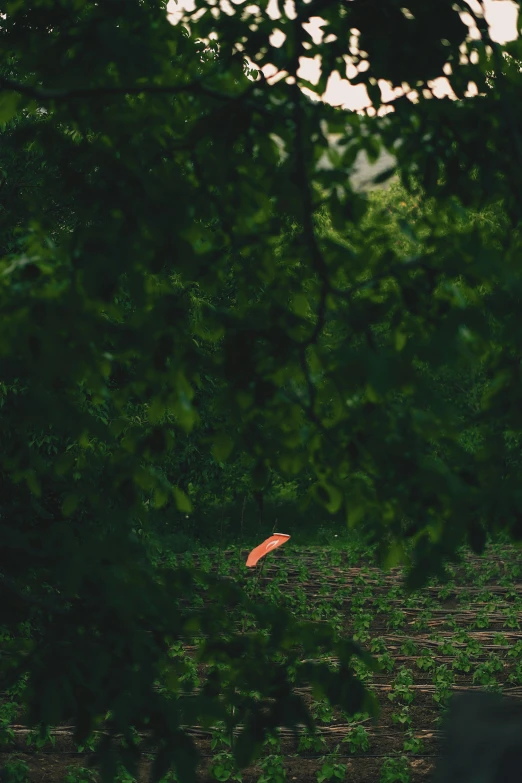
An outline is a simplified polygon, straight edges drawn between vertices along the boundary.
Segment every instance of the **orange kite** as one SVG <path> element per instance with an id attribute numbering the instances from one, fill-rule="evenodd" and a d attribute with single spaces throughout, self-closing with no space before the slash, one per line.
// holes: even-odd
<path id="1" fill-rule="evenodd" d="M 246 567 L 254 567 L 260 559 L 273 549 L 280 546 L 290 539 L 290 535 L 281 533 L 275 533 L 251 551 L 246 562 Z"/>

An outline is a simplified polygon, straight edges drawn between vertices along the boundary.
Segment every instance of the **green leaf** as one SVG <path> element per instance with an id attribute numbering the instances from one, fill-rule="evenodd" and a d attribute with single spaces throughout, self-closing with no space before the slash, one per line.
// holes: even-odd
<path id="1" fill-rule="evenodd" d="M 158 509 L 162 508 L 169 500 L 170 494 L 164 487 L 156 487 L 154 491 L 154 507 Z"/>
<path id="2" fill-rule="evenodd" d="M 189 497 L 181 489 L 177 487 L 173 487 L 173 494 L 175 499 L 176 505 L 179 511 L 185 513 L 191 513 L 193 509 L 191 501 Z"/>
<path id="3" fill-rule="evenodd" d="M 293 312 L 303 318 L 308 318 L 310 311 L 310 305 L 308 297 L 302 293 L 296 293 L 292 298 L 291 307 Z"/>
<path id="4" fill-rule="evenodd" d="M 158 397 L 149 404 L 147 413 L 149 421 L 153 424 L 158 424 L 165 414 L 166 409 L 166 405 L 164 400 Z"/>
<path id="5" fill-rule="evenodd" d="M 78 495 L 73 493 L 68 493 L 65 497 L 62 504 L 62 514 L 67 517 L 72 515 L 76 509 L 79 503 L 79 499 Z"/>
<path id="6" fill-rule="evenodd" d="M 337 512 L 341 507 L 343 500 L 343 493 L 336 487 L 330 484 L 325 483 L 321 483 L 316 486 L 316 494 L 320 501 L 332 514 Z"/>
<path id="7" fill-rule="evenodd" d="M 225 462 L 228 458 L 234 446 L 234 441 L 228 434 L 221 433 L 214 437 L 212 449 L 212 453 L 217 462 Z"/>
<path id="8" fill-rule="evenodd" d="M 25 477 L 28 487 L 31 493 L 37 497 L 41 497 L 41 488 L 40 483 L 37 478 L 33 470 L 26 471 Z"/>
<path id="9" fill-rule="evenodd" d="M 364 518 L 366 510 L 363 504 L 353 507 L 348 507 L 347 520 L 348 529 L 353 530 L 360 522 Z"/>
<path id="10" fill-rule="evenodd" d="M 402 351 L 407 341 L 407 337 L 405 333 L 400 329 L 395 330 L 395 347 L 398 352 Z"/>
<path id="11" fill-rule="evenodd" d="M 22 97 L 13 91 L 5 91 L 0 91 L 0 126 L 4 126 L 8 122 L 16 115 Z"/>
<path id="12" fill-rule="evenodd" d="M 375 185 L 384 183 L 388 181 L 392 177 L 396 174 L 397 170 L 397 166 L 392 166 L 385 169 L 378 174 L 373 178 L 373 182 Z"/>
<path id="13" fill-rule="evenodd" d="M 387 547 L 382 566 L 386 571 L 404 562 L 405 554 L 403 544 L 399 542 L 393 542 Z"/>

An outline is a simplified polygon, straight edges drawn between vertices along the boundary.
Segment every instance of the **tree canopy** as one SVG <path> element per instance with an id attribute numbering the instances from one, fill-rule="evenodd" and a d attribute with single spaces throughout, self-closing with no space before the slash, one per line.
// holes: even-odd
<path id="1" fill-rule="evenodd" d="M 481 552 L 488 535 L 522 540 L 521 438 L 522 278 L 519 265 L 522 176 L 520 40 L 501 46 L 491 40 L 486 22 L 464 2 L 408 0 L 297 1 L 269 14 L 269 3 L 220 5 L 202 0 L 174 26 L 163 1 L 10 0 L 0 23 L 0 313 L 0 477 L 0 622 L 12 637 L 12 656 L 1 665 L 7 680 L 29 671 L 28 701 L 32 722 L 48 724 L 73 714 L 80 738 L 110 709 L 115 733 L 147 723 L 159 748 L 156 775 L 175 762 L 186 781 L 194 778 L 195 753 L 181 727 L 196 719 L 218 720 L 239 690 L 257 686 L 263 659 L 262 701 L 239 701 L 236 719 L 247 726 L 237 751 L 240 762 L 250 759 L 264 730 L 308 720 L 277 655 L 329 646 L 346 662 L 337 674 L 305 663 L 298 674 L 344 705 L 355 708 L 367 698 L 347 663 L 359 647 L 262 605 L 249 605 L 260 626 L 254 635 L 238 635 L 219 601 L 247 605 L 239 590 L 189 571 L 156 568 L 151 559 L 145 533 L 163 513 L 174 520 L 198 510 L 212 493 L 218 500 L 247 486 L 261 492 L 272 479 L 299 483 L 304 501 L 342 517 L 351 529 L 363 527 L 378 544 L 383 565 L 405 562 L 409 587 L 423 585 L 466 541 Z M 417 90 L 418 100 L 398 96 L 385 117 L 361 115 L 305 97 L 302 87 L 321 97 L 332 72 L 345 73 L 348 56 L 377 110 L 381 104 L 378 79 Z M 201 691 L 181 701 L 170 697 L 181 676 L 168 652 L 170 641 L 185 635 L 206 636 L 202 658 L 216 667 Z M 379 175 L 382 183 L 396 172 L 401 182 L 382 194 L 359 193 L 350 184 L 351 169 L 361 149 L 374 161 L 383 148 L 396 155 L 397 166 Z M 316 86 L 297 76 L 301 57 L 321 57 L 322 73 Z M 217 604 L 198 614 L 183 605 L 183 596 L 210 589 Z M 445 72 L 457 99 L 435 99 L 428 83 Z M 323 41 L 316 44 L 302 24 L 320 15 Z M 459 13 L 472 14 L 482 37 L 471 40 Z M 265 79 L 260 69 L 269 62 L 278 67 L 279 79 Z M 281 47 L 270 42 L 275 29 L 286 36 Z M 19 632 L 23 622 L 31 625 L 30 639 Z M 465 97 L 471 81 L 479 95 Z M 266 658 L 251 655 L 262 645 Z"/>

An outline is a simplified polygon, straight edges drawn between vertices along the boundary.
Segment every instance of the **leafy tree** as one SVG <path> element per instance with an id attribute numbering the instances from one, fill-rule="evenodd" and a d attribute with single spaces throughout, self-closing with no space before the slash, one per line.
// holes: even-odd
<path id="1" fill-rule="evenodd" d="M 107 774 L 138 759 L 132 727 L 152 729 L 158 779 L 173 763 L 183 780 L 195 779 L 196 754 L 182 725 L 226 720 L 247 726 L 235 750 L 240 765 L 254 757 L 267 730 L 310 720 L 289 679 L 287 664 L 325 648 L 342 660 L 339 673 L 308 664 L 298 667 L 297 684 L 310 681 L 346 710 L 371 709 L 371 702 L 350 668 L 350 655 L 364 652 L 324 630 L 247 601 L 238 589 L 190 571 L 157 569 L 141 536 L 172 502 L 180 515 L 205 502 L 202 477 L 223 494 L 227 478 L 261 493 L 272 477 L 309 486 L 309 498 L 375 536 L 385 565 L 405 559 L 409 586 L 420 585 L 468 540 L 480 552 L 489 533 L 522 538 L 520 494 L 520 203 L 520 71 L 502 56 L 520 60 L 520 42 L 498 47 L 477 15 L 481 39 L 469 41 L 458 11 L 472 12 L 467 3 L 382 0 L 346 3 L 312 0 L 271 19 L 266 3 L 226 10 L 199 0 L 181 25 L 169 24 L 164 2 L 37 0 L 29 6 L 11 1 L 0 26 L 1 213 L 1 506 L 0 606 L 13 654 L 1 665 L 6 684 L 28 672 L 27 702 L 31 723 L 51 724 L 74 715 L 79 742 L 86 738 L 109 710 L 111 732 L 99 751 Z M 379 79 L 418 88 L 418 103 L 398 97 L 386 118 L 365 117 L 304 98 L 301 85 L 321 96 L 333 70 L 343 71 L 352 29 L 358 31 L 358 49 L 351 56 L 376 108 L 380 105 Z M 348 175 L 361 149 L 374 160 L 383 146 L 396 153 L 401 187 L 373 198 L 353 191 Z M 205 635 L 199 655 L 210 668 L 201 691 L 181 694 L 184 669 L 171 654 L 174 641 Z M 315 87 L 296 76 L 302 55 L 322 57 L 322 76 Z M 434 99 L 428 85 L 448 64 L 456 101 Z M 236 633 L 239 608 L 254 613 L 259 629 L 250 636 Z M 301 23 L 318 14 L 324 19 L 322 44 L 315 44 Z M 269 62 L 280 68 L 280 80 L 271 85 L 257 70 Z M 214 597 L 199 614 L 188 603 L 204 589 Z M 270 42 L 275 28 L 286 36 L 279 49 Z M 469 81 L 476 83 L 480 95 L 464 99 Z M 113 737 L 122 732 L 127 747 L 117 749 Z"/>

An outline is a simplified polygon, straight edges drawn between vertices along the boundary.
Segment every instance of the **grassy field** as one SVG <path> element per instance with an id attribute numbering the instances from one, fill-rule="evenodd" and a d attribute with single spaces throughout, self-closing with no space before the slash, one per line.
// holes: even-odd
<path id="1" fill-rule="evenodd" d="M 522 566 L 519 551 L 509 546 L 489 546 L 482 558 L 464 552 L 462 564 L 448 567 L 449 581 L 444 585 L 433 583 L 408 597 L 401 588 L 401 569 L 384 572 L 374 567 L 371 553 L 361 545 L 305 548 L 290 542 L 268 556 L 261 575 L 244 568 L 248 549 L 204 550 L 179 556 L 171 562 L 193 563 L 207 571 L 216 571 L 243 584 L 248 592 L 288 608 L 297 616 L 333 624 L 341 633 L 357 638 L 382 664 L 381 672 L 373 673 L 360 663 L 357 672 L 378 699 L 381 714 L 375 724 L 366 714 L 349 716 L 330 709 L 326 703 L 314 700 L 310 692 L 301 691 L 317 722 L 317 736 L 302 733 L 297 740 L 285 729 L 266 743 L 266 752 L 256 766 L 237 774 L 230 755 L 230 736 L 221 728 L 209 733 L 195 726 L 190 729 L 203 755 L 202 780 L 242 780 L 246 783 L 282 783 L 286 781 L 350 781 L 354 783 L 429 782 L 441 744 L 440 721 L 452 693 L 466 689 L 484 689 L 522 697 Z M 43 747 L 37 748 L 29 730 L 15 723 L 8 711 L 16 696 L 4 702 L 2 717 L 5 738 L 4 759 L 12 764 L 20 780 L 55 782 L 67 776 L 68 783 L 79 783 L 91 777 L 85 768 L 88 754 L 72 744 L 72 726 L 57 727 Z M 194 659 L 194 646 L 179 651 L 196 681 L 204 673 Z M 131 783 L 123 772 L 120 783 Z"/>

